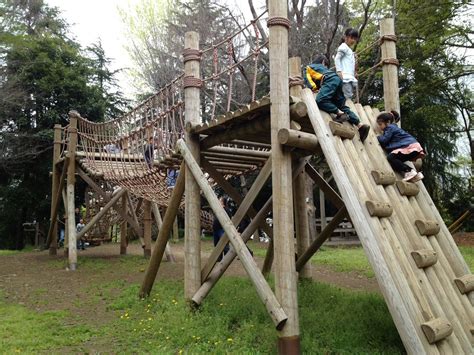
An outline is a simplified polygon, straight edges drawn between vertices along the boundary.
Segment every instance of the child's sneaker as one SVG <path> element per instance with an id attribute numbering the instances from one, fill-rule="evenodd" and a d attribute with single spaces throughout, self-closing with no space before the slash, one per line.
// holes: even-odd
<path id="1" fill-rule="evenodd" d="M 420 172 L 419 172 L 409 181 L 412 182 L 417 182 L 423 179 L 424 177 L 424 175 Z"/>
<path id="2" fill-rule="evenodd" d="M 359 133 L 362 144 L 366 139 L 370 130 L 370 126 L 366 124 L 363 124 L 359 129 Z"/>
<path id="3" fill-rule="evenodd" d="M 413 179 L 417 174 L 418 173 L 414 170 L 410 170 L 410 171 L 405 173 L 404 176 L 403 181 L 409 181 Z"/>

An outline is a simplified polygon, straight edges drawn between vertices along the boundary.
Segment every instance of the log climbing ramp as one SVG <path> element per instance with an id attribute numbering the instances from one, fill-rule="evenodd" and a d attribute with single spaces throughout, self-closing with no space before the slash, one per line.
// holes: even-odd
<path id="1" fill-rule="evenodd" d="M 154 95 L 123 116 L 107 122 L 94 123 L 71 111 L 69 127 L 56 127 L 54 148 L 52 220 L 49 236 L 51 254 L 55 252 L 55 222 L 61 197 L 67 214 L 69 268 L 74 271 L 77 261 L 75 240 L 88 232 L 114 207 L 113 220 L 120 220 L 122 229 L 130 226 L 141 239 L 146 255 L 151 256 L 140 290 L 140 298 L 150 294 L 178 215 L 184 212 L 184 296 L 193 307 L 199 307 L 234 260 L 242 264 L 278 333 L 278 351 L 282 354 L 300 354 L 300 336 L 297 295 L 298 279 L 311 276 L 310 260 L 343 219 L 350 219 L 357 232 L 404 345 L 408 354 L 472 354 L 474 325 L 474 278 L 422 182 L 404 182 L 390 167 L 376 137 L 379 133 L 375 120 L 378 109 L 348 102 L 349 107 L 372 129 L 363 144 L 356 130 L 347 123 L 336 123 L 317 107 L 313 92 L 303 88 L 300 58 L 288 58 L 288 36 L 287 1 L 269 0 L 267 10 L 235 34 L 207 48 L 200 49 L 199 33 L 186 32 L 183 54 L 184 72 Z M 382 54 L 381 66 L 383 73 L 385 110 L 399 110 L 397 66 L 393 19 L 383 19 L 379 41 Z M 339 211 L 317 236 L 309 236 L 312 216 L 308 213 L 306 185 L 310 179 Z M 76 233 L 74 222 L 74 184 L 76 174 L 88 184 L 99 203 L 83 231 Z M 214 214 L 226 232 L 208 258 L 201 258 L 201 230 L 212 221 Z M 262 269 L 258 267 L 245 244 L 260 227 L 271 239 Z M 218 201 L 216 186 L 238 205 L 235 214 L 229 216 Z M 228 178 L 250 174 L 256 176 L 252 184 L 239 191 L 230 182 Z M 270 182 L 273 192 L 260 209 L 254 208 L 255 200 Z M 334 182 L 320 174 L 318 161 L 328 166 Z M 245 57 L 238 56 L 242 37 L 250 41 Z M 153 249 L 151 242 L 151 225 L 154 220 L 159 229 Z M 171 187 L 167 179 L 170 171 L 180 172 Z M 205 199 L 213 214 L 203 212 L 201 199 Z M 270 287 L 266 277 L 273 270 L 275 287 Z M 243 231 L 237 229 L 245 218 L 250 222 Z M 274 221 L 271 227 L 265 222 L 270 213 Z M 219 260 L 228 242 L 231 249 Z M 262 32 L 265 19 L 269 31 Z"/>

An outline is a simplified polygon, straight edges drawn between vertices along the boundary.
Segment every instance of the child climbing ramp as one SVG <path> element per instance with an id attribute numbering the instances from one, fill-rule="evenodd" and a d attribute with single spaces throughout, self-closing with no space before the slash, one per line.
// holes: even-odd
<path id="1" fill-rule="evenodd" d="M 414 161 L 425 156 L 424 150 L 420 144 L 414 137 L 393 123 L 399 122 L 400 117 L 397 111 L 392 111 L 390 112 L 384 112 L 377 116 L 377 123 L 383 134 L 377 137 L 380 144 L 388 153 L 387 158 L 390 164 L 395 171 L 403 175 L 403 180 L 408 181 L 415 182 L 420 180 L 424 177 L 422 173 L 417 171 L 404 163 L 407 161 Z"/>
<path id="2" fill-rule="evenodd" d="M 343 92 L 343 82 L 339 76 L 333 71 L 328 69 L 328 59 L 323 55 L 319 55 L 314 62 L 305 68 L 304 79 L 307 87 L 311 88 L 313 92 L 317 92 L 316 101 L 320 109 L 326 112 L 334 115 L 333 120 L 339 123 L 347 121 L 358 128 L 361 141 L 364 142 L 370 129 L 370 125 L 361 124 L 359 117 L 346 106 L 346 99 Z"/>

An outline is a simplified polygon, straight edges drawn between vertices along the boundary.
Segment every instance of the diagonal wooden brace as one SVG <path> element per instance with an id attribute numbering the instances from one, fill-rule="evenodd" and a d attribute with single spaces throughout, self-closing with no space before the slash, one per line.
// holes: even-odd
<path id="1" fill-rule="evenodd" d="M 186 163 L 187 167 L 192 174 L 222 226 L 245 269 L 255 287 L 258 294 L 268 311 L 277 329 L 281 330 L 286 322 L 288 318 L 265 279 L 251 255 L 249 251 L 226 212 L 220 204 L 218 199 L 200 168 L 184 141 L 181 139 L 176 143 Z"/>
<path id="2" fill-rule="evenodd" d="M 150 261 L 146 271 L 145 276 L 140 289 L 140 297 L 144 297 L 149 295 L 153 286 L 160 265 L 162 260 L 173 224 L 179 209 L 180 202 L 184 193 L 185 185 L 185 176 L 184 161 L 180 168 L 180 172 L 174 188 L 171 195 L 170 201 L 164 216 L 162 225 L 159 231 L 155 245 L 153 249 Z"/>
<path id="3" fill-rule="evenodd" d="M 232 219 L 234 225 L 238 225 L 245 216 L 246 214 L 253 219 L 257 213 L 252 206 L 252 205 L 259 192 L 264 185 L 271 173 L 271 158 L 267 161 L 253 185 L 245 197 L 243 198 L 231 185 L 213 166 L 203 159 L 201 163 L 204 169 L 219 185 L 239 206 L 238 210 Z M 205 280 L 218 260 L 218 258 L 224 250 L 225 246 L 228 242 L 228 238 L 225 234 L 220 240 L 208 259 L 202 270 L 201 274 L 202 280 Z M 260 226 L 271 238 L 272 235 L 272 229 L 263 221 Z"/>
<path id="4" fill-rule="evenodd" d="M 68 160 L 69 158 L 67 157 L 63 166 L 61 174 L 57 191 L 53 192 L 54 194 L 52 203 L 53 203 L 50 226 L 48 232 L 46 243 L 46 248 L 49 248 L 53 236 L 52 236 L 54 228 L 57 223 L 57 219 L 56 217 L 59 209 L 60 201 L 62 194 L 63 188 L 65 184 L 66 172 L 67 172 Z"/>

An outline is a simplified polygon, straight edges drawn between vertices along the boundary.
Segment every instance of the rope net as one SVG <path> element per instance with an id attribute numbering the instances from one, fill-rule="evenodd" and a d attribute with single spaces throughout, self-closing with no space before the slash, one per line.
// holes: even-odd
<path id="1" fill-rule="evenodd" d="M 81 117 L 78 118 L 78 140 L 77 155 L 81 166 L 88 174 L 113 186 L 124 188 L 134 195 L 157 203 L 161 206 L 167 206 L 181 158 L 174 150 L 177 140 L 184 137 L 185 108 L 184 103 L 184 87 L 201 87 L 201 116 L 203 121 L 213 120 L 217 116 L 249 104 L 257 97 L 268 93 L 269 85 L 268 76 L 267 43 L 262 40 L 258 22 L 264 20 L 265 12 L 235 33 L 201 51 L 185 49 L 183 53 L 184 60 L 201 60 L 201 79 L 186 77 L 182 74 L 123 116 L 104 122 L 93 122 Z M 242 170 L 226 171 L 226 175 L 242 174 Z M 225 147 L 246 147 L 246 144 L 226 144 Z M 64 148 L 69 140 L 67 129 L 63 140 Z M 250 170 L 257 168 L 253 165 Z"/>

